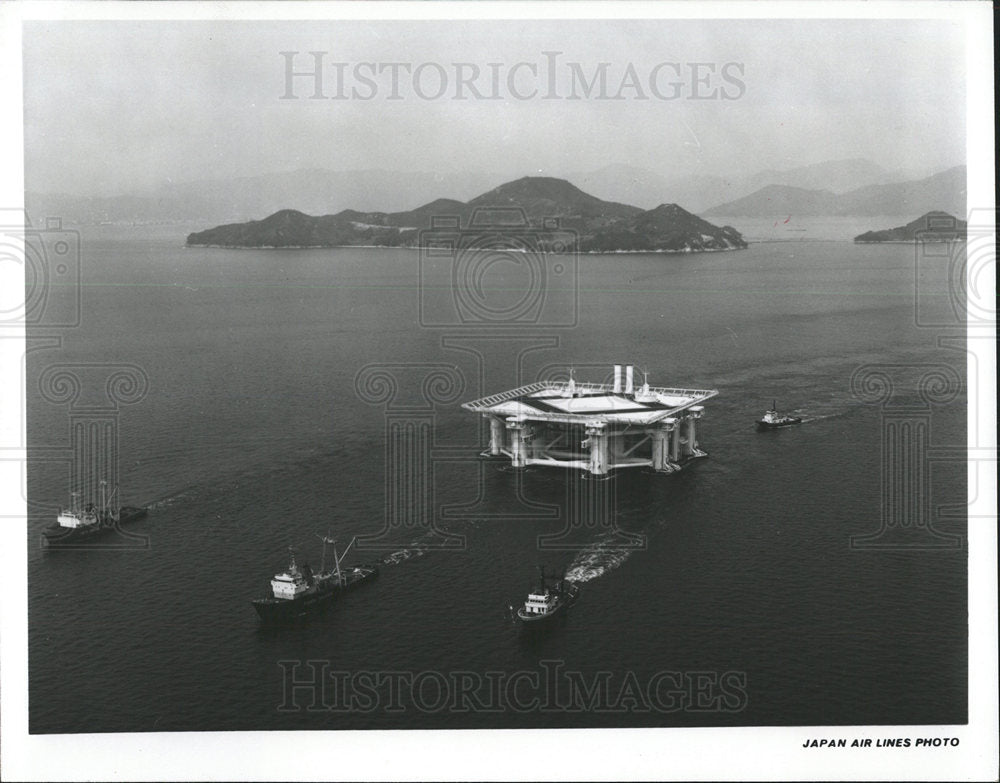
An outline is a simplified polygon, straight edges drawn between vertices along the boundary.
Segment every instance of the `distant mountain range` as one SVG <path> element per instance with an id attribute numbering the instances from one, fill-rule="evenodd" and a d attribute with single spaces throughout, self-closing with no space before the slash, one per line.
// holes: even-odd
<path id="1" fill-rule="evenodd" d="M 497 180 L 485 174 L 459 173 L 405 172 L 377 169 L 334 171 L 319 169 L 300 170 L 233 178 L 166 184 L 149 193 L 94 197 L 84 197 L 55 193 L 39 193 L 29 189 L 26 195 L 26 209 L 35 222 L 43 222 L 46 216 L 58 216 L 69 222 L 88 224 L 107 222 L 134 222 L 241 221 L 266 215 L 290 206 L 307 213 L 325 214 L 351 208 L 362 210 L 404 210 L 438 196 L 451 195 L 465 199 L 481 193 Z"/>
<path id="2" fill-rule="evenodd" d="M 712 207 L 702 213 L 708 216 L 779 218 L 787 215 L 806 216 L 855 216 L 870 215 L 903 216 L 942 210 L 957 214 L 966 214 L 966 166 L 958 166 L 925 178 L 911 181 L 869 185 L 838 194 L 826 189 L 820 190 L 773 184 L 762 188 L 742 198 Z"/>
<path id="3" fill-rule="evenodd" d="M 713 206 L 741 198 L 769 185 L 781 185 L 810 190 L 824 190 L 840 193 L 871 185 L 885 184 L 919 178 L 904 172 L 888 170 L 869 160 L 856 158 L 824 162 L 782 170 L 769 169 L 747 175 L 734 172 L 725 176 L 703 175 L 668 178 L 642 168 L 620 164 L 610 165 L 596 171 L 570 173 L 566 177 L 598 197 L 651 207 L 665 200 L 684 204 L 699 213 Z"/>
<path id="4" fill-rule="evenodd" d="M 568 231 L 577 232 L 579 250 L 603 252 L 624 251 L 696 251 L 741 249 L 748 245 L 733 227 L 717 227 L 674 204 L 663 204 L 649 211 L 625 204 L 598 199 L 564 180 L 546 177 L 526 177 L 504 184 L 465 202 L 443 198 L 407 212 L 363 212 L 348 209 L 332 215 L 312 216 L 290 209 L 281 210 L 262 220 L 224 225 L 188 235 L 187 245 L 251 247 L 293 247 L 363 245 L 412 246 L 436 241 L 438 233 L 423 233 L 435 228 L 434 218 L 448 220 L 448 231 L 471 231 L 473 237 L 488 236 L 492 226 L 503 228 L 505 236 L 513 235 L 509 228 L 518 226 L 528 234 L 528 246 L 547 248 L 567 244 Z"/>
<path id="5" fill-rule="evenodd" d="M 866 232 L 853 238 L 855 243 L 913 242 L 937 242 L 962 241 L 967 238 L 967 222 L 941 211 L 932 211 L 903 226 L 883 230 Z"/>
<path id="6" fill-rule="evenodd" d="M 48 216 L 61 217 L 67 223 L 202 221 L 212 223 L 247 221 L 290 207 L 307 214 L 335 214 L 347 209 L 395 212 L 444 196 L 466 201 L 489 189 L 501 177 L 485 172 L 404 172 L 375 169 L 337 171 L 314 168 L 253 176 L 166 184 L 148 193 L 93 197 L 38 192 L 29 185 L 26 200 L 28 214 L 39 224 Z M 891 172 L 866 159 L 847 159 L 782 170 L 765 170 L 754 174 L 696 175 L 669 177 L 632 165 L 612 164 L 594 171 L 554 172 L 601 200 L 636 205 L 646 210 L 663 203 L 677 203 L 698 214 L 727 214 L 724 209 L 745 209 L 745 215 L 773 215 L 767 204 L 779 202 L 793 207 L 804 197 L 810 210 L 836 209 L 828 214 L 844 214 L 843 209 L 862 210 L 853 214 L 869 214 L 862 205 L 831 198 L 831 194 L 845 196 L 867 187 L 925 180 L 898 172 Z M 880 210 L 881 214 L 911 215 L 932 209 L 945 209 L 963 214 L 952 202 L 931 203 L 922 211 L 898 202 Z M 760 192 L 771 186 L 783 186 L 794 190 Z M 809 197 L 793 189 L 816 192 Z"/>

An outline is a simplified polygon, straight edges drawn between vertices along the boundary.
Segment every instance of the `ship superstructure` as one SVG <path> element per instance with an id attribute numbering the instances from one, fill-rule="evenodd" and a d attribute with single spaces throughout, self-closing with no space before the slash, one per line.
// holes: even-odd
<path id="1" fill-rule="evenodd" d="M 558 614 L 574 602 L 579 595 L 580 587 L 571 581 L 566 580 L 565 573 L 558 575 L 546 575 L 544 567 L 540 567 L 538 585 L 530 591 L 523 605 L 516 610 L 515 617 L 525 623 L 532 623 L 548 619 Z"/>

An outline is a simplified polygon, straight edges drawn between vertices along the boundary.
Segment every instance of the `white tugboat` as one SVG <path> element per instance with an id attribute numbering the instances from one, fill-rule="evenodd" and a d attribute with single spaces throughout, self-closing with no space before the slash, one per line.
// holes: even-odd
<path id="1" fill-rule="evenodd" d="M 756 430 L 762 431 L 800 424 L 802 421 L 802 417 L 795 417 L 781 414 L 777 411 L 775 401 L 772 401 L 772 408 L 766 412 L 762 418 L 756 421 Z"/>
<path id="2" fill-rule="evenodd" d="M 516 617 L 524 623 L 533 624 L 552 618 L 563 611 L 576 600 L 580 591 L 579 585 L 565 579 L 565 573 L 558 576 L 545 575 L 544 567 L 540 567 L 539 587 L 529 593 L 523 606 L 517 610 Z"/>

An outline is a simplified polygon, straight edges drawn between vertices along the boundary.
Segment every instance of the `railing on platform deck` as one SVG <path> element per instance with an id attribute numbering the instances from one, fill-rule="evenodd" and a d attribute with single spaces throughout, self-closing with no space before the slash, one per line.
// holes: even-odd
<path id="1" fill-rule="evenodd" d="M 484 412 L 495 406 L 504 402 L 541 391 L 565 391 L 568 387 L 568 382 L 548 381 L 540 381 L 461 404 L 464 409 L 477 412 Z M 677 410 L 718 395 L 718 390 L 711 390 L 659 387 L 650 387 L 648 392 L 667 396 L 688 397 L 692 400 L 671 410 Z M 574 389 L 579 392 L 599 392 L 615 394 L 613 384 L 577 382 Z M 640 386 L 635 392 L 642 391 Z M 621 396 L 624 392 L 616 392 Z"/>

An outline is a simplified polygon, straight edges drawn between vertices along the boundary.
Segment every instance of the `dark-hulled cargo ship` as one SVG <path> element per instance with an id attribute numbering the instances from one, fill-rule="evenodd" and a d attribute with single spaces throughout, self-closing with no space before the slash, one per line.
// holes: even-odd
<path id="1" fill-rule="evenodd" d="M 319 573 L 315 574 L 307 563 L 300 567 L 296 564 L 294 550 L 290 548 L 291 556 L 290 566 L 283 572 L 275 575 L 271 581 L 269 595 L 251 601 L 263 625 L 269 626 L 293 624 L 323 613 L 328 609 L 338 595 L 375 578 L 379 575 L 378 565 L 360 565 L 349 568 L 341 568 L 341 562 L 356 539 L 352 540 L 342 555 L 338 556 L 335 541 L 323 536 L 323 561 Z M 327 543 L 334 544 L 334 566 L 330 571 L 325 571 L 325 552 Z"/>
<path id="2" fill-rule="evenodd" d="M 57 517 L 57 522 L 47 527 L 41 532 L 47 548 L 80 548 L 100 544 L 114 531 L 119 531 L 122 526 L 146 517 L 149 509 L 142 507 L 125 506 L 121 507 L 114 505 L 114 498 L 117 494 L 117 486 L 110 499 L 106 493 L 106 481 L 100 481 L 101 499 L 100 507 L 95 507 L 94 503 L 81 504 L 81 492 L 72 492 L 69 508 L 62 510 Z"/>

